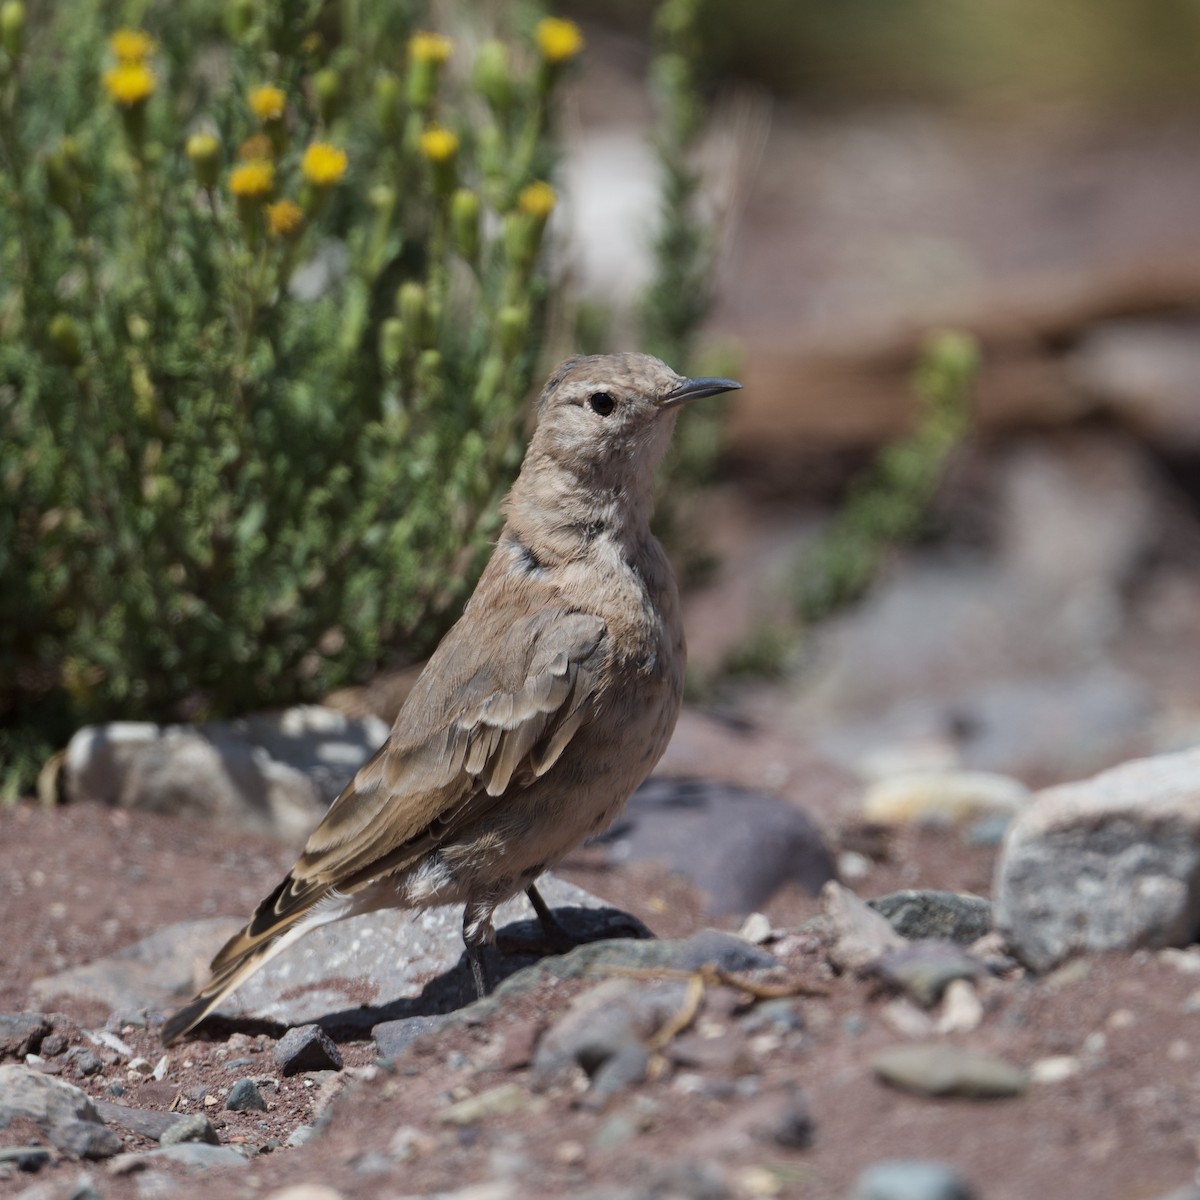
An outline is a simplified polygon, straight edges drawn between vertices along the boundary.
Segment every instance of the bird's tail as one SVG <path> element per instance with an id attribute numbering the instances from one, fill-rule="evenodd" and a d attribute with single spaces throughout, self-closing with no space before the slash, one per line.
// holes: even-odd
<path id="1" fill-rule="evenodd" d="M 171 1015 L 162 1027 L 162 1044 L 168 1046 L 195 1026 L 228 995 L 262 966 L 313 927 L 324 922 L 311 920 L 312 906 L 322 897 L 322 893 L 306 895 L 304 904 L 295 904 L 295 883 L 290 873 L 258 907 L 249 923 L 228 940 L 211 962 L 209 981 L 190 1002 Z"/>

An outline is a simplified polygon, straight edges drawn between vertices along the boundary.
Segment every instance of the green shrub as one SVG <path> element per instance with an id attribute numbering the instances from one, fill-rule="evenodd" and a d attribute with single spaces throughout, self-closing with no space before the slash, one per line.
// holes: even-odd
<path id="1" fill-rule="evenodd" d="M 495 503 L 519 464 L 521 421 L 552 287 L 538 252 L 550 209 L 555 83 L 582 46 L 576 27 L 515 7 L 515 28 L 485 28 L 474 51 L 429 33 L 426 4 L 234 0 L 223 11 L 195 0 L 134 5 L 144 30 L 118 31 L 113 5 L 59 4 L 30 15 L 10 0 L 0 6 L 0 761 L 0 783 L 24 788 L 42 757 L 84 721 L 106 717 L 201 718 L 318 696 L 400 644 L 414 656 L 429 650 L 474 582 L 494 530 Z M 476 26 L 488 19 L 466 2 L 457 15 Z"/>

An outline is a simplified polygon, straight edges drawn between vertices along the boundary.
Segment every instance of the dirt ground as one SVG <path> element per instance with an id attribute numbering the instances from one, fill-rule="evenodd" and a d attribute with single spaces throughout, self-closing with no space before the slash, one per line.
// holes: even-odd
<path id="1" fill-rule="evenodd" d="M 591 980 L 545 980 L 484 1024 L 429 1035 L 389 1067 L 377 1065 L 371 1042 L 344 1042 L 345 1072 L 281 1079 L 270 1058 L 271 1036 L 214 1030 L 171 1050 L 164 1079 L 141 1078 L 114 1055 L 98 1074 L 83 1079 L 61 1055 L 47 1066 L 97 1098 L 145 1109 L 209 1113 L 223 1142 L 258 1152 L 244 1174 L 218 1167 L 199 1178 L 160 1164 L 182 1197 L 253 1184 L 253 1191 L 317 1180 L 359 1198 L 443 1192 L 508 1175 L 520 1195 L 557 1196 L 604 1188 L 662 1186 L 657 1194 L 840 1197 L 867 1164 L 891 1157 L 951 1161 L 987 1200 L 1154 1198 L 1191 1179 L 1200 1160 L 1199 956 L 1142 954 L 1077 963 L 1038 981 L 1013 972 L 983 982 L 984 1019 L 977 1030 L 948 1039 L 1051 1075 L 1016 1100 L 929 1099 L 896 1091 L 877 1080 L 870 1064 L 875 1053 L 906 1038 L 895 1029 L 894 998 L 876 983 L 831 973 L 818 935 L 788 932 L 770 948 L 785 962 L 784 978 L 827 993 L 788 1000 L 789 1020 L 752 1030 L 749 998 L 735 988 L 709 985 L 688 1033 L 693 1059 L 668 1047 L 650 1079 L 595 1110 L 577 1081 L 547 1085 L 528 1071 L 535 1038 Z M 175 919 L 246 912 L 288 863 L 290 852 L 271 842 L 153 815 L 130 814 L 84 805 L 44 811 L 29 805 L 0 813 L 0 885 L 6 898 L 0 1010 L 26 1008 L 30 980 L 115 950 Z M 954 831 L 906 831 L 857 888 L 867 896 L 914 884 L 987 893 L 992 851 L 966 845 Z M 632 911 L 662 935 L 682 935 L 706 923 L 688 886 L 644 865 L 635 871 L 600 870 L 584 856 L 566 876 Z M 452 1103 L 516 1082 L 508 1108 L 460 1126 L 438 1118 Z M 66 1014 L 57 1030 L 75 1045 L 79 1026 L 99 1028 L 111 1015 L 64 997 L 43 1006 Z M 768 1132 L 799 1095 L 812 1127 L 809 1145 L 786 1146 Z M 785 893 L 767 911 L 776 929 L 796 931 L 816 910 L 811 898 Z M 230 1084 L 243 1076 L 259 1079 L 269 1111 L 237 1113 L 222 1109 Z M 112 1031 L 153 1064 L 162 1056 L 155 1033 L 132 1014 Z M 299 1148 L 280 1148 L 295 1127 L 315 1120 L 329 1106 L 321 1134 Z M 107 1197 L 138 1196 L 140 1175 L 105 1179 Z M 0 1146 L 26 1144 L 28 1130 L 0 1131 Z M 1045 1061 L 1071 1062 L 1075 1073 L 1057 1080 Z M 126 1149 L 150 1149 L 150 1139 L 126 1133 Z M 14 1193 L 23 1177 L 9 1173 L 0 1188 Z M 68 1178 L 65 1164 L 40 1173 Z M 406 1148 L 397 1163 L 397 1129 Z"/>

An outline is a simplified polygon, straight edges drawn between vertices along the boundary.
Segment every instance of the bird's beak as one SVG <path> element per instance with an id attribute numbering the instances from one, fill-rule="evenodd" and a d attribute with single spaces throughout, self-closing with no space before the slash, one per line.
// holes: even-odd
<path id="1" fill-rule="evenodd" d="M 694 400 L 734 390 L 739 390 L 742 385 L 738 382 L 730 379 L 710 377 L 685 378 L 661 399 L 659 407 L 666 408 L 677 407 Z"/>

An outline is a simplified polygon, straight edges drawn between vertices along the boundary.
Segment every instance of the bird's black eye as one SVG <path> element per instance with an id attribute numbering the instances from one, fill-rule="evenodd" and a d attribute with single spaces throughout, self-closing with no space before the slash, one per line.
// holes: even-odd
<path id="1" fill-rule="evenodd" d="M 615 402 L 612 396 L 606 392 L 593 393 L 589 398 L 589 405 L 594 412 L 601 416 L 607 416 L 611 414 L 615 406 Z"/>

